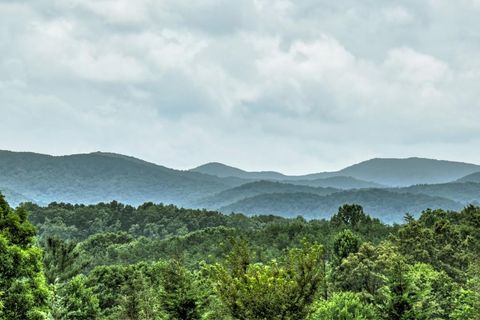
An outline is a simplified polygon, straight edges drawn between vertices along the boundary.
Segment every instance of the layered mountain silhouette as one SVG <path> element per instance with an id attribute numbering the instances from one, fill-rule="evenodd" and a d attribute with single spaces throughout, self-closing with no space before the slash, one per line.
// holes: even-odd
<path id="1" fill-rule="evenodd" d="M 193 172 L 197 172 L 211 175 L 219 177 L 235 177 L 244 179 L 255 180 L 286 180 L 290 178 L 289 176 L 273 171 L 250 172 L 246 171 L 230 166 L 221 163 L 215 162 L 211 162 L 189 170 L 189 171 Z"/>
<path id="2" fill-rule="evenodd" d="M 367 180 L 386 185 L 399 186 L 407 186 L 417 184 L 423 184 L 444 183 L 452 181 L 469 174 L 480 171 L 480 166 L 473 164 L 449 161 L 418 158 L 408 158 L 406 159 L 372 159 L 346 168 L 339 171 L 341 175 L 351 176 L 360 179 Z"/>
<path id="3" fill-rule="evenodd" d="M 217 209 L 243 199 L 264 194 L 285 193 L 289 194 L 294 193 L 305 193 L 317 195 L 326 195 L 335 193 L 342 190 L 330 187 L 312 187 L 303 185 L 299 185 L 262 180 L 248 183 L 223 191 L 219 193 L 199 200 L 195 205 L 198 206 L 208 208 Z"/>
<path id="4" fill-rule="evenodd" d="M 214 209 L 226 212 L 242 212 L 246 214 L 276 214 L 288 216 L 303 215 L 310 218 L 328 217 L 343 203 L 359 203 L 371 214 L 389 222 L 399 222 L 406 212 L 417 214 L 428 208 L 458 209 L 470 203 L 480 204 L 480 166 L 466 163 L 417 158 L 399 159 L 371 159 L 335 172 L 324 172 L 298 176 L 291 176 L 272 171 L 250 172 L 218 163 L 211 163 L 186 171 L 172 169 L 135 158 L 118 154 L 98 152 L 65 156 L 54 156 L 25 152 L 0 151 L 0 190 L 14 206 L 26 200 L 44 205 L 53 202 L 82 203 L 86 204 L 116 200 L 133 205 L 138 205 L 144 202 L 171 203 L 181 206 Z"/>
<path id="5" fill-rule="evenodd" d="M 480 172 L 477 172 L 470 174 L 461 178 L 456 181 L 458 182 L 469 182 L 480 183 Z"/>
<path id="6" fill-rule="evenodd" d="M 464 206 L 460 203 L 448 199 L 420 194 L 398 193 L 380 189 L 369 189 L 367 190 L 353 190 L 343 191 L 324 196 L 308 193 L 283 193 L 263 194 L 243 199 L 221 208 L 220 211 L 226 212 L 239 212 L 251 214 L 275 214 L 285 216 L 289 216 L 302 215 L 308 218 L 328 218 L 336 212 L 338 207 L 346 203 L 354 203 L 361 204 L 365 211 L 373 216 L 389 222 L 399 221 L 403 217 L 398 213 L 417 213 L 429 208 L 441 208 L 447 210 L 458 210 Z"/>
<path id="7" fill-rule="evenodd" d="M 213 175 L 220 177 L 234 177 L 246 179 L 291 180 L 301 181 L 322 179 L 336 177 L 346 177 L 353 178 L 357 180 L 385 186 L 407 186 L 417 184 L 443 183 L 452 181 L 477 172 L 480 177 L 480 166 L 473 164 L 449 161 L 420 158 L 392 159 L 382 159 L 376 158 L 359 163 L 334 172 L 326 172 L 316 173 L 300 176 L 288 176 L 274 171 L 249 172 L 218 163 L 209 163 L 190 170 L 190 171 L 203 173 Z"/>
<path id="8" fill-rule="evenodd" d="M 36 202 L 44 204 L 54 201 L 60 202 L 87 203 L 116 200 L 135 205 L 149 201 L 171 203 L 186 205 L 192 199 L 208 195 L 238 185 L 237 179 L 221 178 L 193 172 L 175 170 L 130 157 L 108 153 L 97 153 L 62 156 L 57 157 L 32 153 L 23 153 L 0 151 L 0 185 L 19 193 Z"/>

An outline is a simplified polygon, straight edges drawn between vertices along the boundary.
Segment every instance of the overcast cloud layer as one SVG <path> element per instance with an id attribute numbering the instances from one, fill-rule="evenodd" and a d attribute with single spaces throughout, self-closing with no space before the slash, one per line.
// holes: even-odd
<path id="1" fill-rule="evenodd" d="M 480 163 L 480 0 L 410 0 L 400 1 L 378 0 L 357 1 L 281 0 L 226 1 L 212 0 L 60 0 L 0 1 L 0 149 L 24 150 L 55 154 L 66 154 L 101 150 L 128 154 L 175 168 L 188 168 L 210 161 L 218 161 L 248 169 L 272 169 L 290 173 L 314 172 L 339 168 L 372 157 L 395 157 L 422 156 Z"/>

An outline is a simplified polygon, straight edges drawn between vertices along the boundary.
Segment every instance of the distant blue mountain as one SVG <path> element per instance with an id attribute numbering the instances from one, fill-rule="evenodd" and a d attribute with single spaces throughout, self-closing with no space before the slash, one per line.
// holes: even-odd
<path id="1" fill-rule="evenodd" d="M 29 198 L 19 193 L 8 188 L 2 187 L 0 185 L 0 193 L 2 193 L 6 199 L 10 206 L 15 207 L 19 204 L 23 202 L 32 202 L 32 199 Z"/>
<path id="2" fill-rule="evenodd" d="M 0 151 L 0 185 L 25 196 L 33 201 L 43 204 L 51 202 L 92 203 L 115 200 L 121 201 L 129 204 L 140 204 L 147 201 L 173 203 L 180 205 L 188 205 L 191 200 L 224 190 L 244 182 L 238 179 L 221 178 L 194 172 L 174 170 L 134 158 L 110 153 L 95 153 L 64 156 L 52 156 L 33 153 Z"/>
<path id="3" fill-rule="evenodd" d="M 470 174 L 463 177 L 455 181 L 458 182 L 462 183 L 465 182 L 469 182 L 480 183 L 480 172 L 477 172 Z"/>
<path id="4" fill-rule="evenodd" d="M 65 156 L 54 156 L 24 152 L 0 151 L 0 190 L 13 205 L 26 201 L 44 204 L 55 202 L 83 203 L 88 204 L 115 200 L 135 206 L 145 202 L 169 203 L 187 207 L 217 209 L 225 212 L 241 211 L 247 214 L 262 213 L 314 217 L 326 217 L 337 209 L 340 204 L 356 202 L 362 205 L 373 215 L 380 217 L 385 221 L 399 221 L 406 212 L 417 213 L 428 208 L 458 209 L 469 203 L 480 203 L 479 166 L 465 163 L 414 158 L 404 159 L 372 159 L 335 172 L 320 173 L 301 176 L 288 176 L 274 171 L 250 172 L 217 163 L 212 163 L 186 171 L 176 170 L 119 154 L 98 152 Z"/>
<path id="5" fill-rule="evenodd" d="M 252 215 L 263 214 L 272 214 L 290 217 L 300 215 L 310 218 L 328 218 L 337 211 L 338 207 L 347 203 L 353 203 L 362 205 L 366 212 L 375 217 L 377 217 L 386 222 L 401 222 L 405 214 L 408 213 L 418 216 L 423 210 L 441 208 L 447 210 L 457 210 L 463 207 L 461 203 L 448 199 L 420 194 L 398 193 L 380 189 L 367 189 L 365 190 L 352 190 L 344 191 L 323 196 L 309 193 L 285 193 L 263 194 L 237 201 L 220 209 L 223 213 L 238 212 Z"/>
<path id="6" fill-rule="evenodd" d="M 192 172 L 197 172 L 212 175 L 219 177 L 235 177 L 244 179 L 255 180 L 286 180 L 290 178 L 289 176 L 273 171 L 248 172 L 237 168 L 220 163 L 216 162 L 212 162 L 197 167 L 190 170 Z"/>
<path id="7" fill-rule="evenodd" d="M 472 173 L 480 171 L 480 166 L 468 163 L 438 160 L 419 158 L 408 158 L 404 159 L 374 159 L 362 162 L 340 170 L 337 174 L 349 176 L 386 185 L 397 186 L 406 186 L 418 184 L 433 184 L 450 182 Z"/>
<path id="8" fill-rule="evenodd" d="M 387 159 L 376 158 L 359 163 L 334 172 L 324 172 L 298 176 L 289 176 L 276 172 L 267 171 L 265 172 L 249 172 L 236 168 L 217 163 L 210 163 L 193 169 L 190 171 L 204 173 L 221 177 L 234 177 L 246 179 L 257 179 L 287 181 L 296 181 L 315 180 L 336 177 L 353 178 L 364 182 L 373 183 L 377 186 L 405 186 L 421 184 L 446 183 L 480 171 L 480 166 L 474 164 L 459 162 L 439 160 L 421 158 Z"/>
<path id="9" fill-rule="evenodd" d="M 212 209 L 216 209 L 243 199 L 264 194 L 281 193 L 306 193 L 318 195 L 326 195 L 341 191 L 340 189 L 332 188 L 314 187 L 269 181 L 261 180 L 263 181 L 256 181 L 248 183 L 223 191 L 219 193 L 199 200 L 195 205 L 198 206 Z"/>

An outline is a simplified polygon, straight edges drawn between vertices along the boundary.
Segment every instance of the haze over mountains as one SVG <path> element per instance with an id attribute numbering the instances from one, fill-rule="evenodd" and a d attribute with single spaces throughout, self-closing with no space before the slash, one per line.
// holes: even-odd
<path id="1" fill-rule="evenodd" d="M 271 171 L 255 172 L 249 172 L 245 171 L 219 163 L 209 163 L 190 170 L 190 171 L 203 173 L 213 175 L 220 177 L 236 177 L 246 179 L 291 180 L 311 180 L 334 177 L 348 177 L 375 183 L 378 186 L 384 185 L 391 186 L 407 186 L 415 184 L 430 183 L 439 183 L 450 182 L 454 180 L 470 174 L 480 172 L 480 166 L 478 165 L 460 162 L 438 160 L 419 158 L 393 159 L 385 159 L 375 158 L 345 168 L 335 172 L 325 172 L 309 174 L 301 176 L 289 176 L 276 172 Z"/>
<path id="2" fill-rule="evenodd" d="M 399 159 L 371 159 L 335 172 L 322 172 L 299 176 L 290 176 L 271 171 L 259 172 L 250 172 L 218 163 L 209 163 L 187 171 L 172 169 L 127 156 L 101 152 L 63 156 L 53 156 L 24 152 L 0 151 L 0 189 L 14 206 L 26 200 L 46 205 L 51 202 L 91 203 L 104 202 L 115 200 L 135 205 L 150 201 L 176 204 L 181 206 L 213 209 L 225 212 L 242 212 L 246 214 L 276 214 L 286 216 L 304 215 L 309 218 L 329 217 L 343 203 L 357 203 L 363 205 L 367 212 L 388 222 L 400 221 L 407 211 L 415 215 L 428 208 L 459 209 L 470 203 L 480 203 L 480 166 L 473 164 L 417 158 Z"/>
<path id="3" fill-rule="evenodd" d="M 477 172 L 470 174 L 461 178 L 456 181 L 458 182 L 471 182 L 480 183 L 480 172 Z"/>
<path id="4" fill-rule="evenodd" d="M 84 203 L 92 203 L 115 200 L 137 205 L 147 201 L 165 202 L 183 205 L 187 203 L 189 199 L 204 196 L 238 184 L 233 182 L 238 179 L 220 178 L 197 173 L 174 170 L 130 157 L 108 153 L 96 153 L 54 157 L 47 155 L 0 151 L 0 186 L 15 191 L 36 202 L 44 204 L 54 201 L 61 202 Z"/>

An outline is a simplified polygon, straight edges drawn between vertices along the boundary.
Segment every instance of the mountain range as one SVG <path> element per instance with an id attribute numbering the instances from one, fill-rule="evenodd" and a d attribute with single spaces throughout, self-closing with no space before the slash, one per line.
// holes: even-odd
<path id="1" fill-rule="evenodd" d="M 474 173 L 479 173 L 478 179 L 480 182 L 480 166 L 468 163 L 429 159 L 412 157 L 404 159 L 385 159 L 377 158 L 361 162 L 337 171 L 331 172 L 323 172 L 297 176 L 290 176 L 272 171 L 249 172 L 219 163 L 209 163 L 189 170 L 195 172 L 203 173 L 220 177 L 233 177 L 256 180 L 261 179 L 282 181 L 293 180 L 297 181 L 314 180 L 336 177 L 348 177 L 375 184 L 377 187 L 382 185 L 387 186 L 407 186 L 417 184 L 443 183 L 452 181 Z"/>
<path id="2" fill-rule="evenodd" d="M 185 205 L 191 199 L 208 195 L 242 183 L 237 178 L 223 178 L 192 172 L 175 170 L 130 157 L 109 153 L 96 153 L 65 156 L 54 156 L 31 153 L 0 151 L 0 189 L 5 188 L 23 195 L 37 203 L 44 204 L 54 201 L 76 203 L 96 203 L 102 201 L 116 200 L 135 205 L 148 201 L 171 203 Z"/>
<path id="3" fill-rule="evenodd" d="M 83 203 L 87 204 L 117 200 L 134 206 L 146 202 L 172 203 L 180 206 L 212 209 L 224 212 L 242 212 L 246 214 L 276 214 L 286 216 L 302 215 L 309 218 L 321 218 L 330 216 L 343 203 L 357 203 L 362 205 L 368 213 L 387 222 L 399 222 L 407 211 L 415 215 L 428 208 L 458 209 L 470 203 L 480 204 L 480 166 L 467 163 L 418 158 L 396 159 L 371 159 L 334 172 L 323 172 L 297 176 L 287 175 L 272 171 L 250 172 L 219 163 L 209 163 L 190 170 L 176 170 L 124 155 L 101 152 L 63 156 L 53 156 L 27 152 L 0 151 L 0 190 L 14 206 L 27 200 L 43 205 L 53 202 Z"/>

